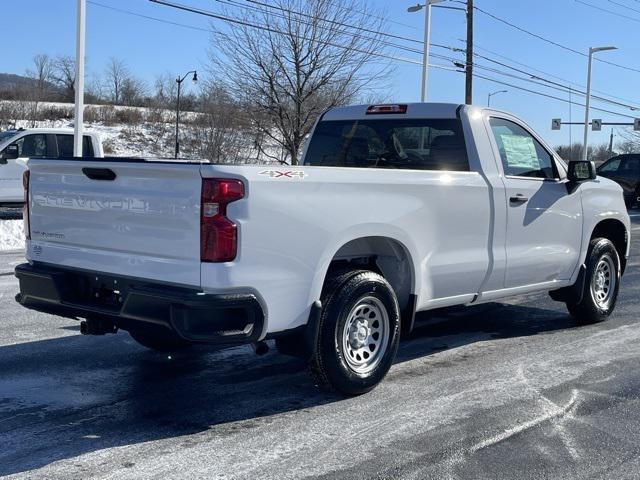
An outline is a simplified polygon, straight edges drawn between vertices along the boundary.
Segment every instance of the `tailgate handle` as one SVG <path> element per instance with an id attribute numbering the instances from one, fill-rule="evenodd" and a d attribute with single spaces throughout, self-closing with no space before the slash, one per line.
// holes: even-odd
<path id="1" fill-rule="evenodd" d="M 86 167 L 81 169 L 84 175 L 93 180 L 113 181 L 116 177 L 116 173 L 110 169 L 106 168 L 92 168 Z"/>

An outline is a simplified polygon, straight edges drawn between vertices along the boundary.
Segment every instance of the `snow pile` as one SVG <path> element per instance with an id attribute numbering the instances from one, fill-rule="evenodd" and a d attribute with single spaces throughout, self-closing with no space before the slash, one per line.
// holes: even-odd
<path id="1" fill-rule="evenodd" d="M 24 233 L 22 220 L 0 220 L 0 251 L 15 250 L 24 249 Z"/>

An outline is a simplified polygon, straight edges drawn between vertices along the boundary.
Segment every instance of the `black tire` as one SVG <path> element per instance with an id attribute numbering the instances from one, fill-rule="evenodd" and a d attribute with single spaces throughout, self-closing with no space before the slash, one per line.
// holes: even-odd
<path id="1" fill-rule="evenodd" d="M 141 345 L 147 348 L 158 352 L 167 353 L 173 353 L 191 347 L 192 343 L 188 342 L 164 327 L 148 327 L 144 329 L 130 330 L 129 333 L 133 339 Z"/>
<path id="2" fill-rule="evenodd" d="M 579 302 L 569 301 L 566 306 L 578 324 L 591 324 L 604 321 L 614 311 L 620 286 L 620 262 L 618 253 L 612 242 L 605 238 L 596 238 L 591 240 L 586 259 L 586 272 L 582 297 Z M 598 274 L 598 267 L 603 261 L 607 263 L 610 258 L 610 277 L 604 276 L 605 282 L 609 282 L 610 295 L 606 301 L 597 301 L 597 287 L 593 287 L 594 279 Z"/>
<path id="3" fill-rule="evenodd" d="M 320 316 L 318 342 L 309 363 L 310 371 L 319 385 L 324 388 L 337 391 L 346 395 L 361 395 L 371 390 L 385 377 L 393 362 L 397 351 L 400 335 L 400 314 L 397 300 L 391 285 L 380 275 L 368 270 L 351 270 L 331 274 L 324 286 L 322 296 L 322 311 Z M 353 337 L 343 336 L 348 332 L 347 325 L 353 325 Z M 352 363 L 369 361 L 362 369 Z M 360 345 L 357 349 L 349 338 Z"/>

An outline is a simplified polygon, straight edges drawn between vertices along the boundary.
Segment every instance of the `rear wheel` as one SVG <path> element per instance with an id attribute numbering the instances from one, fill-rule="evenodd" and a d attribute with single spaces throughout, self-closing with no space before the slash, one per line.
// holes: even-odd
<path id="1" fill-rule="evenodd" d="M 567 302 L 567 307 L 570 313 L 579 323 L 586 324 L 595 323 L 603 321 L 613 312 L 617 299 L 620 282 L 620 262 L 618 253 L 610 240 L 603 238 L 596 238 L 591 241 L 586 261 L 586 273 L 582 297 L 579 302 L 571 301 Z"/>
<path id="2" fill-rule="evenodd" d="M 162 327 L 148 327 L 144 329 L 134 330 L 130 330 L 129 333 L 133 339 L 143 346 L 152 350 L 165 353 L 173 353 L 188 348 L 193 345 L 166 328 Z"/>
<path id="3" fill-rule="evenodd" d="M 323 309 L 320 318 L 318 343 L 310 362 L 310 370 L 320 385 L 347 395 L 358 395 L 370 391 L 384 378 L 392 364 L 398 348 L 400 329 L 400 314 L 397 300 L 393 289 L 383 277 L 376 273 L 364 270 L 351 270 L 333 275 L 327 282 L 323 291 L 322 300 Z"/>

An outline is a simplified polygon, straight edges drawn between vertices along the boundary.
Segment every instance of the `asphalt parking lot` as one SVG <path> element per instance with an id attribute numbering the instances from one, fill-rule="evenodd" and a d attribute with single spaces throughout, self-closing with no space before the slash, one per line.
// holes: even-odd
<path id="1" fill-rule="evenodd" d="M 640 478 L 640 263 L 640 214 L 634 214 L 632 258 L 623 281 L 617 310 L 609 322 L 585 327 L 574 326 L 563 305 L 552 302 L 545 294 L 519 298 L 507 303 L 426 315 L 413 336 L 401 344 L 398 359 L 384 383 L 368 395 L 347 399 L 317 390 L 300 362 L 273 352 L 258 358 L 248 346 L 222 351 L 200 346 L 187 354 L 173 357 L 152 353 L 137 345 L 126 333 L 101 337 L 80 336 L 78 322 L 25 310 L 13 302 L 18 286 L 11 269 L 22 260 L 19 252 L 0 253 L 0 475 L 21 478 L 404 478 L 408 479 L 481 478 Z"/>

